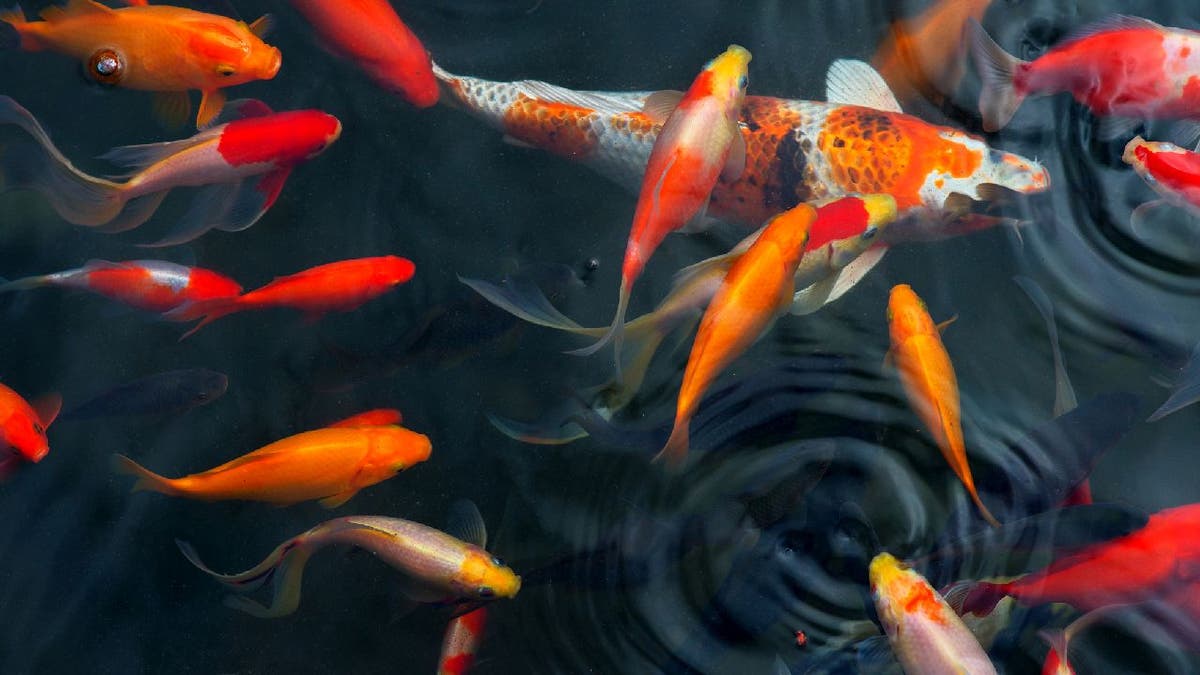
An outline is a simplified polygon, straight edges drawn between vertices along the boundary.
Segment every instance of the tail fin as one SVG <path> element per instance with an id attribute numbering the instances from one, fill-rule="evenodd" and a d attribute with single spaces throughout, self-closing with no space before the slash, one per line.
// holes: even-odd
<path id="1" fill-rule="evenodd" d="M 38 276 L 32 276 L 10 281 L 4 281 L 0 282 L 0 294 L 31 289 L 38 288 L 48 283 L 48 279 L 47 275 L 40 275 Z"/>
<path id="2" fill-rule="evenodd" d="M 36 146 L 29 148 L 5 147 L 0 155 L 0 171 L 3 175 L 4 189 L 32 189 L 42 194 L 61 217 L 74 224 L 91 227 L 100 226 L 116 218 L 124 207 L 125 201 L 121 184 L 94 177 L 77 169 L 53 144 L 48 135 L 31 113 L 10 97 L 0 95 L 0 123 L 18 126 L 36 142 Z"/>
<path id="3" fill-rule="evenodd" d="M 479 280 L 459 276 L 459 281 L 470 287 L 490 303 L 527 322 L 554 329 L 582 335 L 601 336 L 606 332 L 606 328 L 587 328 L 581 326 L 555 308 L 536 285 L 516 280 L 502 286 Z"/>
<path id="4" fill-rule="evenodd" d="M 200 320 L 198 324 L 192 327 L 179 338 L 181 341 L 189 337 L 208 324 L 224 316 L 240 311 L 242 307 L 238 301 L 240 297 L 231 297 L 191 302 L 163 314 L 163 318 L 170 321 L 185 322 Z"/>
<path id="5" fill-rule="evenodd" d="M 567 353 L 576 355 L 587 356 L 595 353 L 605 346 L 611 341 L 614 346 L 614 361 L 616 376 L 620 380 L 622 370 L 621 357 L 625 317 L 628 305 L 631 289 L 631 285 L 622 279 L 617 308 L 612 323 L 606 332 L 593 344 L 580 349 L 568 351 Z"/>
<path id="6" fill-rule="evenodd" d="M 1013 77 L 1018 67 L 1027 63 L 1004 51 L 987 33 L 976 19 L 969 19 L 967 26 L 970 36 L 971 49 L 981 81 L 980 110 L 983 120 L 984 131 L 994 132 L 1006 126 L 1023 100 L 1025 95 L 1015 91 L 1013 84 Z"/>
<path id="7" fill-rule="evenodd" d="M 315 548 L 306 545 L 305 535 L 300 535 L 278 547 L 254 568 L 238 574 L 224 575 L 213 571 L 200 560 L 193 547 L 184 541 L 176 540 L 176 544 L 189 562 L 224 585 L 239 593 L 251 592 L 258 589 L 268 580 L 274 579 L 274 598 L 270 608 L 248 598 L 240 596 L 230 596 L 225 599 L 225 605 L 260 618 L 276 618 L 292 614 L 299 606 L 303 570 Z"/>
<path id="8" fill-rule="evenodd" d="M 688 453 L 690 420 L 685 419 L 677 421 L 666 444 L 653 461 L 665 461 L 672 468 L 677 468 L 684 462 Z"/>
<path id="9" fill-rule="evenodd" d="M 116 454 L 112 460 L 113 470 L 119 473 L 137 477 L 137 481 L 132 488 L 131 492 L 148 491 L 153 491 L 168 495 L 175 496 L 182 493 L 170 483 L 169 479 L 150 471 L 124 455 Z"/>
<path id="10" fill-rule="evenodd" d="M 978 582 L 962 591 L 962 598 L 959 606 L 954 609 L 963 616 L 968 612 L 980 616 L 987 616 L 994 610 L 998 602 L 1007 596 L 1006 584 L 996 584 L 988 582 Z"/>

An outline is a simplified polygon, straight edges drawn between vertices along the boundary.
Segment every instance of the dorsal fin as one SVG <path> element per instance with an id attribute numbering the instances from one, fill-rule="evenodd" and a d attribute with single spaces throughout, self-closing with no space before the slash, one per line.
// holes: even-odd
<path id="1" fill-rule="evenodd" d="M 51 6 L 42 10 L 39 15 L 45 22 L 56 22 L 71 17 L 75 17 L 90 14 L 107 14 L 115 10 L 92 0 L 69 0 L 65 6 Z"/>
<path id="2" fill-rule="evenodd" d="M 471 500 L 461 499 L 456 501 L 450 506 L 446 533 L 465 542 L 481 547 L 486 547 L 487 539 L 486 528 L 482 517 L 476 505 Z"/>
<path id="3" fill-rule="evenodd" d="M 215 136 L 210 130 L 206 130 L 189 138 L 173 141 L 115 147 L 98 158 L 132 169 L 140 169 L 151 165 L 178 152 L 206 141 Z"/>
<path id="4" fill-rule="evenodd" d="M 248 25 L 248 30 L 260 39 L 265 39 L 274 28 L 276 23 L 272 14 L 264 14 Z"/>
<path id="5" fill-rule="evenodd" d="M 1117 14 L 1109 16 L 1079 27 L 1069 32 L 1064 38 L 1053 46 L 1056 48 L 1094 36 L 1101 33 L 1125 30 L 1140 30 L 1144 29 L 1161 30 L 1162 26 L 1148 19 L 1126 15 Z"/>
<path id="6" fill-rule="evenodd" d="M 838 59 L 831 64 L 826 77 L 826 101 L 832 103 L 861 106 L 891 112 L 903 112 L 895 96 L 879 73 L 868 64 L 862 61 L 846 59 Z"/>
<path id="7" fill-rule="evenodd" d="M 601 93 L 577 91 L 540 81 L 532 80 L 525 80 L 512 83 L 514 87 L 521 93 L 537 100 L 574 106 L 594 111 L 601 114 L 622 114 L 642 111 L 636 102 L 614 97 L 608 97 Z"/>

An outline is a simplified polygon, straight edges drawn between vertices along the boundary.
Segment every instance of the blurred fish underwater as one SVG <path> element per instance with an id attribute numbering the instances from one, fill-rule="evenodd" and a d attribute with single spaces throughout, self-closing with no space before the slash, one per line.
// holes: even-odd
<path id="1" fill-rule="evenodd" d="M 1200 439 L 1200 149 L 1200 16 L 1183 0 L 893 0 L 801 1 L 321 0 L 202 2 L 26 0 L 0 16 L 7 66 L 0 83 L 0 372 L 0 672 L 409 673 L 1200 673 L 1200 565 L 1194 447 Z M 135 481 L 112 470 L 113 455 L 146 486 L 189 499 L 129 493 Z"/>

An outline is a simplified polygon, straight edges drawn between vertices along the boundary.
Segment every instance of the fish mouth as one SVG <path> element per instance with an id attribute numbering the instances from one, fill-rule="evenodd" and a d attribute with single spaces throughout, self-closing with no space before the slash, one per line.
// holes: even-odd
<path id="1" fill-rule="evenodd" d="M 282 56 L 281 51 L 277 48 L 271 46 L 269 54 L 260 73 L 260 79 L 273 79 L 280 70 L 282 63 Z"/>

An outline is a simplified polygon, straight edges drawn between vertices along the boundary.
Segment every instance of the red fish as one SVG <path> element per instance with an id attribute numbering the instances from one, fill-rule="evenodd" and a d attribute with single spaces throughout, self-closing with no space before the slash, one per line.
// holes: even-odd
<path id="1" fill-rule="evenodd" d="M 1122 159 L 1160 195 L 1160 199 L 1147 202 L 1136 208 L 1131 217 L 1131 226 L 1136 232 L 1150 210 L 1163 205 L 1170 205 L 1185 209 L 1195 215 L 1200 215 L 1200 153 L 1190 151 L 1166 142 L 1148 142 L 1138 135 L 1126 145 Z"/>
<path id="2" fill-rule="evenodd" d="M 189 267 L 159 260 L 139 260 L 116 262 L 93 260 L 78 268 L 50 274 L 23 278 L 0 285 L 0 293 L 50 286 L 54 286 L 88 291 L 138 309 L 163 314 L 187 303 L 238 296 L 243 288 L 233 280 L 211 270 Z"/>
<path id="3" fill-rule="evenodd" d="M 340 261 L 319 266 L 291 275 L 278 278 L 264 286 L 236 297 L 189 304 L 170 313 L 168 318 L 180 321 L 202 320 L 182 337 L 187 337 L 209 323 L 223 316 L 242 311 L 275 307 L 288 307 L 301 310 L 311 321 L 330 311 L 350 311 L 410 280 L 415 272 L 415 266 L 410 260 L 395 256 L 381 256 Z"/>
<path id="4" fill-rule="evenodd" d="M 275 113 L 261 101 L 248 100 L 231 103 L 222 123 L 183 140 L 116 148 L 102 157 L 134 170 L 123 183 L 95 177 L 78 170 L 58 150 L 32 114 L 9 97 L 0 97 L 0 123 L 16 125 L 33 137 L 38 146 L 0 155 L 0 167 L 6 180 L 5 189 L 24 188 L 40 192 L 63 219 L 75 224 L 115 233 L 136 228 L 150 219 L 170 191 L 182 187 L 199 188 L 191 207 L 165 236 L 149 246 L 165 246 L 188 242 L 212 228 L 238 232 L 251 226 L 274 204 L 294 166 L 321 153 L 341 135 L 340 120 L 319 110 L 300 110 Z"/>
<path id="5" fill-rule="evenodd" d="M 48 454 L 49 446 L 45 431 L 57 416 L 61 406 L 61 397 L 56 394 L 48 395 L 31 404 L 9 387 L 0 383 L 0 442 L 8 452 L 0 451 L 0 478 L 5 478 L 13 472 L 21 461 L 37 463 Z"/>
<path id="6" fill-rule="evenodd" d="M 472 666 L 485 629 L 488 610 L 484 607 L 479 608 L 452 620 L 446 631 L 439 660 L 438 675 L 465 675 Z"/>
<path id="7" fill-rule="evenodd" d="M 400 19 L 387 0 L 292 0 L 293 7 L 307 19 L 327 47 L 336 54 L 354 62 L 378 84 L 387 90 L 398 94 L 417 107 L 424 108 L 435 104 L 439 97 L 439 89 L 432 70 L 430 56 L 418 38 Z"/>
<path id="8" fill-rule="evenodd" d="M 1179 118 L 1200 121 L 1200 32 L 1166 27 L 1139 17 L 1116 16 L 1085 26 L 1030 63 L 1012 56 L 997 45 L 974 19 L 969 20 L 973 53 L 982 83 L 980 106 L 985 131 L 995 131 L 1005 126 L 1026 96 L 1067 92 L 1098 115 L 1107 116 L 1100 134 L 1106 138 L 1119 137 L 1145 119 Z"/>

